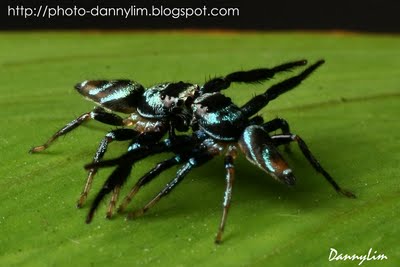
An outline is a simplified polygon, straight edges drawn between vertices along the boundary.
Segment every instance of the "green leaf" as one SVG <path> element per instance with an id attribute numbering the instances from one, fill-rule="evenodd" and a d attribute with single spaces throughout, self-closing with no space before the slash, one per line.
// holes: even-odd
<path id="1" fill-rule="evenodd" d="M 341 253 L 364 255 L 370 249 L 389 258 L 384 261 L 364 261 L 364 266 L 394 266 L 400 262 L 399 239 L 399 220 L 400 104 L 400 38 L 396 36 L 309 33 L 182 33 L 178 32 L 146 33 L 129 32 L 115 33 L 89 32 L 22 32 L 18 33 L 0 33 L 1 122 L 0 139 L 1 156 L 0 183 L 2 190 L 0 213 L 0 266 L 7 266 L 256 266 L 358 266 L 359 261 L 328 261 L 330 247 Z M 112 170 L 108 168 L 97 175 L 87 205 L 81 210 L 74 206 L 87 176 L 82 167 L 91 160 L 100 140 L 112 127 L 91 122 L 60 139 L 45 152 L 32 155 L 27 153 L 32 146 L 41 144 L 63 125 L 92 108 L 93 104 L 83 99 L 71 88 L 75 83 L 88 79 L 107 79 L 126 78 L 136 80 L 147 86 L 164 81 L 189 81 L 202 84 L 206 79 L 234 71 L 274 65 L 304 58 L 313 62 L 323 57 L 327 62 L 299 87 L 275 100 L 261 114 L 267 120 L 280 116 L 288 120 L 294 133 L 302 136 L 320 162 L 343 187 L 355 192 L 358 199 L 348 199 L 335 193 L 322 176 L 314 171 L 294 143 L 291 154 L 284 154 L 295 171 L 299 183 L 292 189 L 278 183 L 241 157 L 236 161 L 236 176 L 232 204 L 222 245 L 218 246 L 213 243 L 221 214 L 221 205 L 225 186 L 223 160 L 219 158 L 192 172 L 174 192 L 141 218 L 128 222 L 120 215 L 110 220 L 105 220 L 106 202 L 101 205 L 91 225 L 85 225 L 84 219 L 94 195 Z M 264 91 L 267 86 L 295 74 L 285 73 L 263 85 L 236 85 L 225 92 L 237 103 L 242 104 L 256 94 Z M 173 177 L 176 169 L 165 173 L 141 191 L 130 206 L 130 210 L 141 207 Z M 139 176 L 168 155 L 156 155 L 137 164 L 121 195 L 125 195 Z M 106 158 L 115 157 L 125 152 L 127 143 L 112 143 Z"/>

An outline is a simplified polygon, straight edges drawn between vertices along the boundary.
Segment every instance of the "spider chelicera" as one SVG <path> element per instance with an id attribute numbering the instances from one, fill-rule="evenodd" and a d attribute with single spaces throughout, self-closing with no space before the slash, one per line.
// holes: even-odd
<path id="1" fill-rule="evenodd" d="M 277 148 L 295 141 L 305 157 L 316 171 L 322 174 L 338 193 L 351 198 L 356 198 L 352 192 L 342 189 L 322 166 L 313 155 L 302 138 L 292 133 L 286 120 L 278 118 L 265 122 L 261 116 L 255 115 L 272 100 L 297 86 L 325 61 L 320 60 L 308 67 L 299 74 L 269 87 L 264 93 L 256 96 L 239 108 L 230 99 L 219 92 L 228 87 L 227 77 L 213 79 L 200 88 L 191 100 L 189 113 L 191 118 L 190 125 L 193 131 L 192 135 L 187 134 L 179 135 L 171 134 L 167 139 L 142 146 L 131 147 L 129 151 L 120 157 L 115 159 L 94 162 L 84 167 L 89 170 L 112 166 L 118 166 L 108 178 L 93 202 L 86 221 L 90 222 L 100 202 L 105 195 L 122 186 L 127 179 L 135 163 L 151 155 L 166 152 L 173 152 L 174 156 L 159 163 L 152 169 L 137 181 L 118 209 L 119 212 L 123 212 L 129 203 L 143 185 L 148 183 L 164 171 L 176 165 L 181 165 L 173 179 L 150 201 L 142 208 L 128 214 L 128 218 L 134 218 L 143 214 L 156 204 L 160 199 L 170 193 L 184 178 L 193 168 L 198 167 L 209 161 L 218 155 L 225 155 L 224 165 L 226 172 L 226 186 L 223 204 L 223 211 L 215 242 L 220 244 L 230 206 L 234 177 L 234 161 L 239 150 L 243 152 L 248 160 L 282 183 L 291 186 L 295 184 L 295 176 Z M 256 70 L 246 72 L 238 72 L 237 76 L 241 76 L 241 81 L 250 82 L 260 81 L 265 79 L 256 79 Z M 281 65 L 286 67 L 290 65 L 286 70 L 306 64 L 305 60 Z M 280 129 L 282 134 L 271 134 Z"/>

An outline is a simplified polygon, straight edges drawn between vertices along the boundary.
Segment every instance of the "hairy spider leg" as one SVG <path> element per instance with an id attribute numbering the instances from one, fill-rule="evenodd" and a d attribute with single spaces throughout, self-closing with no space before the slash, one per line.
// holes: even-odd
<path id="1" fill-rule="evenodd" d="M 285 80 L 272 86 L 268 89 L 262 94 L 256 96 L 249 101 L 241 107 L 242 112 L 248 117 L 250 117 L 258 112 L 268 104 L 272 100 L 276 98 L 282 94 L 296 87 L 305 79 L 315 70 L 325 62 L 321 60 L 315 63 L 307 68 L 298 75 Z"/>
<path id="2" fill-rule="evenodd" d="M 138 135 L 136 139 L 132 140 L 131 144 L 128 149 L 129 150 L 136 149 L 134 148 L 145 146 L 145 147 L 156 143 L 161 139 L 164 134 L 165 133 L 161 131 L 159 132 L 147 132 L 141 133 Z M 117 184 L 112 192 L 112 194 L 107 211 L 106 218 L 111 218 L 117 201 L 119 196 L 120 189 L 127 179 L 131 171 L 130 170 L 126 177 L 120 177 L 122 182 Z M 134 163 L 130 163 L 131 166 Z"/>
<path id="3" fill-rule="evenodd" d="M 275 131 L 281 128 L 282 134 L 290 134 L 290 128 L 288 123 L 285 119 L 281 118 L 276 118 L 263 124 L 262 125 L 263 129 L 269 133 Z M 285 145 L 285 150 L 286 152 L 290 152 L 290 143 L 286 144 Z"/>
<path id="4" fill-rule="evenodd" d="M 165 131 L 158 131 L 150 132 L 152 131 L 148 132 L 140 133 L 136 139 L 132 140 L 131 144 L 128 149 L 128 151 L 134 149 L 138 147 L 151 145 L 156 143 L 162 138 L 165 133 Z M 127 177 L 123 177 L 122 183 L 114 188 L 109 204 L 107 212 L 106 218 L 111 218 L 117 201 L 119 196 L 120 188 L 129 176 L 129 173 Z"/>
<path id="5" fill-rule="evenodd" d="M 118 209 L 118 213 L 120 213 L 124 212 L 126 208 L 142 186 L 146 185 L 164 171 L 170 168 L 183 162 L 183 157 L 179 155 L 178 155 L 163 161 L 156 164 L 157 165 L 139 179 L 136 183 L 132 188 L 128 194 L 124 199 Z"/>
<path id="6" fill-rule="evenodd" d="M 234 161 L 236 157 L 237 153 L 236 148 L 237 147 L 231 146 L 228 151 L 225 157 L 224 164 L 226 171 L 226 186 L 223 204 L 223 211 L 220 224 L 218 230 L 215 240 L 215 243 L 220 244 L 222 240 L 222 234 L 223 234 L 227 218 L 228 212 L 230 207 L 232 195 L 232 191 L 234 180 L 235 171 L 234 166 Z"/>
<path id="7" fill-rule="evenodd" d="M 117 129 L 113 130 L 106 134 L 102 141 L 101 141 L 97 150 L 93 158 L 93 162 L 99 162 L 103 157 L 107 149 L 109 144 L 113 141 L 125 141 L 135 139 L 140 135 L 140 132 L 136 131 L 132 129 Z M 97 173 L 97 169 L 90 169 L 88 173 L 87 179 L 83 190 L 77 203 L 77 208 L 81 208 L 86 200 L 92 184 L 94 177 Z"/>
<path id="8" fill-rule="evenodd" d="M 166 152 L 174 152 L 186 146 L 192 146 L 193 142 L 197 142 L 197 136 L 193 135 L 192 136 L 186 135 L 179 135 L 174 138 L 173 142 L 170 138 L 153 144 L 141 146 L 136 147 L 117 158 L 95 162 L 90 163 L 85 165 L 84 167 L 86 170 L 102 168 L 109 167 L 126 164 L 132 164 L 142 159 L 155 154 Z"/>
<path id="9" fill-rule="evenodd" d="M 118 200 L 119 194 L 120 194 L 120 190 L 122 185 L 117 184 L 114 189 L 113 188 L 112 194 L 107 210 L 106 214 L 106 218 L 109 219 L 112 217 L 113 211 L 115 207 Z"/>
<path id="10" fill-rule="evenodd" d="M 301 60 L 282 64 L 272 68 L 263 68 L 255 69 L 247 71 L 242 71 L 234 72 L 229 74 L 224 77 L 218 77 L 210 80 L 206 82 L 203 86 L 200 91 L 201 94 L 208 93 L 218 92 L 222 90 L 227 89 L 233 82 L 246 83 L 258 83 L 270 79 L 277 73 L 285 71 L 289 71 L 296 67 L 302 66 L 307 64 L 307 60 Z"/>
<path id="11" fill-rule="evenodd" d="M 193 153 L 197 153 L 198 149 L 197 146 L 204 140 L 205 136 L 200 131 L 194 134 L 195 138 L 192 139 L 192 143 L 184 145 L 176 146 L 176 149 L 174 149 L 175 156 L 169 159 L 160 162 L 148 172 L 138 180 L 129 193 L 125 198 L 119 207 L 117 212 L 121 213 L 123 212 L 140 189 L 141 187 L 145 185 L 151 181 L 163 172 L 173 166 L 178 165 L 185 162 L 191 158 Z M 173 137 L 176 138 L 176 136 Z"/>
<path id="12" fill-rule="evenodd" d="M 234 178 L 234 160 L 237 154 L 236 147 L 230 146 L 226 154 L 225 159 L 226 179 L 226 186 L 223 205 L 223 211 L 220 224 L 218 230 L 215 241 L 216 243 L 220 243 L 222 239 L 222 235 L 224 230 L 231 201 L 232 195 L 232 190 Z M 157 176 L 164 171 L 189 159 L 188 155 L 184 156 L 178 155 L 167 160 L 158 163 L 155 167 L 142 177 L 138 181 L 132 189 L 121 205 L 119 209 L 120 212 L 124 211 L 126 207 L 142 186 L 153 180 Z M 195 165 L 192 157 L 178 172 L 177 177 L 173 180 L 151 201 L 143 208 L 135 212 L 128 214 L 128 220 L 144 214 L 147 210 L 156 204 L 160 199 L 171 191 L 184 177 L 192 168 L 197 167 L 205 162 L 198 164 L 198 160 L 197 159 Z M 212 154 L 216 154 L 215 152 L 211 152 Z M 205 161 L 211 160 L 211 158 Z"/>
<path id="13" fill-rule="evenodd" d="M 282 133 L 285 134 L 289 134 L 290 132 L 290 128 L 288 123 L 285 119 L 281 118 L 276 118 L 263 124 L 262 126 L 265 131 L 270 132 L 277 131 L 275 130 L 281 129 Z"/>
<path id="14" fill-rule="evenodd" d="M 103 123 L 116 126 L 123 126 L 124 123 L 122 118 L 115 114 L 106 112 L 105 110 L 100 107 L 96 107 L 93 111 L 85 113 L 80 116 L 66 125 L 55 133 L 45 144 L 31 148 L 29 152 L 32 153 L 40 152 L 46 149 L 59 137 L 68 133 L 84 123 L 92 119 L 96 120 Z"/>
<path id="15" fill-rule="evenodd" d="M 115 193 L 118 193 L 119 189 L 125 181 L 126 179 L 129 175 L 133 166 L 133 165 L 129 164 L 125 164 L 117 167 L 109 177 L 106 181 L 101 189 L 96 196 L 92 204 L 86 219 L 86 223 L 90 223 L 92 220 L 95 212 L 97 208 L 104 196 L 108 194 L 112 191 L 118 191 Z M 117 194 L 114 193 L 112 200 L 114 197 L 115 199 Z"/>
<path id="16" fill-rule="evenodd" d="M 292 134 L 284 134 L 280 135 L 275 135 L 271 136 L 271 137 L 277 145 L 287 144 L 293 141 L 297 143 L 300 149 L 305 157 L 315 170 L 323 175 L 326 180 L 332 185 L 337 192 L 347 197 L 352 198 L 356 198 L 355 194 L 347 190 L 341 188 L 332 177 L 320 164 L 316 158 L 315 158 L 306 144 L 298 135 Z"/>
<path id="17" fill-rule="evenodd" d="M 96 196 L 92 204 L 85 222 L 90 223 L 98 206 L 103 198 L 113 190 L 113 194 L 112 199 L 116 199 L 119 192 L 117 188 L 114 192 L 113 189 L 120 187 L 124 184 L 131 172 L 133 165 L 138 161 L 152 155 L 164 152 L 173 152 L 177 154 L 182 150 L 191 148 L 196 140 L 193 136 L 180 135 L 175 137 L 174 142 L 169 139 L 152 144 L 148 144 L 137 146 L 120 157 L 115 159 L 97 162 L 93 162 L 85 166 L 86 169 L 94 169 L 118 165 L 117 167 L 108 178 L 101 189 Z M 109 207 L 107 215 L 111 216 L 110 211 L 112 214 L 113 207 L 116 203 L 111 202 Z"/>
<path id="18" fill-rule="evenodd" d="M 177 172 L 175 178 L 168 183 L 157 195 L 142 208 L 128 214 L 127 219 L 133 219 L 144 214 L 146 212 L 152 207 L 163 197 L 169 194 L 186 176 L 193 168 L 198 167 L 211 160 L 215 156 L 208 152 L 199 151 L 197 155 L 193 155 Z"/>

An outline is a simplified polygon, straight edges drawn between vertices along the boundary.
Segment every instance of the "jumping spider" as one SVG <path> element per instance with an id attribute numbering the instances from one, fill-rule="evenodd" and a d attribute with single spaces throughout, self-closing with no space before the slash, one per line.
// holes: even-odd
<path id="1" fill-rule="evenodd" d="M 131 141 L 128 150 L 156 143 L 168 132 L 170 136 L 175 136 L 175 131 L 186 132 L 190 127 L 193 116 L 191 106 L 194 100 L 200 95 L 219 91 L 228 88 L 234 82 L 252 83 L 266 80 L 273 77 L 275 73 L 289 70 L 297 66 L 303 65 L 306 61 L 297 61 L 278 66 L 271 69 L 266 68 L 235 72 L 221 78 L 211 79 L 200 88 L 198 85 L 184 82 L 168 82 L 155 85 L 147 89 L 137 82 L 128 80 L 94 80 L 84 81 L 75 85 L 75 90 L 98 106 L 93 110 L 83 114 L 60 129 L 44 144 L 30 149 L 30 153 L 36 153 L 45 150 L 56 140 L 86 122 L 94 120 L 110 125 L 123 127 L 108 132 L 101 142 L 93 158 L 93 163 L 99 162 L 104 156 L 109 144 L 113 141 Z M 81 208 L 86 200 L 96 173 L 98 169 L 89 169 L 87 180 L 76 206 Z M 107 211 L 107 217 L 111 217 L 116 200 L 119 194 L 120 186 L 116 186 Z M 129 114 L 125 119 L 113 112 Z"/>
<path id="2" fill-rule="evenodd" d="M 234 177 L 234 162 L 237 153 L 240 149 L 249 161 L 256 165 L 277 180 L 290 186 L 295 185 L 295 177 L 292 171 L 278 150 L 279 146 L 296 142 L 305 157 L 316 171 L 320 172 L 339 194 L 355 199 L 355 194 L 341 188 L 315 158 L 301 137 L 292 133 L 286 120 L 278 118 L 265 122 L 262 117 L 255 115 L 272 100 L 297 86 L 325 61 L 320 60 L 307 68 L 297 75 L 276 84 L 267 89 L 264 93 L 256 96 L 240 107 L 236 105 L 227 97 L 219 92 L 229 87 L 230 82 L 258 82 L 273 76 L 275 72 L 287 70 L 307 64 L 304 60 L 289 63 L 270 69 L 259 69 L 246 72 L 236 72 L 221 78 L 214 78 L 201 87 L 196 87 L 195 93 L 191 95 L 190 105 L 186 105 L 185 113 L 191 114 L 186 119 L 190 118 L 190 126 L 194 132 L 190 134 L 176 135 L 171 132 L 169 138 L 162 141 L 154 140 L 145 146 L 135 146 L 119 158 L 102 161 L 98 160 L 84 167 L 89 170 L 112 166 L 118 166 L 108 178 L 93 202 L 86 221 L 90 222 L 100 202 L 105 195 L 113 191 L 112 201 L 116 201 L 116 193 L 128 178 L 134 163 L 151 155 L 166 152 L 173 152 L 174 156 L 159 163 L 147 173 L 139 179 L 119 207 L 118 211 L 123 212 L 129 203 L 143 185 L 148 183 L 164 171 L 176 165 L 181 165 L 173 179 L 149 202 L 142 208 L 134 212 L 128 213 L 128 218 L 134 218 L 143 214 L 174 189 L 193 168 L 200 166 L 218 155 L 225 155 L 226 183 L 222 217 L 216 237 L 215 242 L 220 244 L 224 229 L 231 200 Z M 270 134 L 280 129 L 282 134 Z M 267 72 L 273 73 L 268 77 Z"/>

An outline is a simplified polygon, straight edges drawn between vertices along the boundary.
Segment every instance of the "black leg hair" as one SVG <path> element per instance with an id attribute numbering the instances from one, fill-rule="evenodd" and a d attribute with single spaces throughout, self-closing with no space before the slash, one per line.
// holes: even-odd
<path id="1" fill-rule="evenodd" d="M 155 154 L 166 152 L 170 152 L 172 148 L 168 142 L 164 141 L 162 142 L 158 142 L 151 146 L 138 146 L 125 153 L 125 154 L 117 158 L 95 162 L 90 163 L 85 165 L 84 168 L 87 170 L 108 167 L 132 164 L 142 159 Z M 165 139 L 168 140 L 170 139 Z"/>
<path id="2" fill-rule="evenodd" d="M 324 177 L 334 188 L 337 192 L 347 197 L 352 198 L 357 198 L 352 192 L 342 189 L 335 181 L 326 170 L 322 167 L 318 161 L 313 155 L 304 141 L 298 136 L 294 134 L 290 134 L 288 135 L 284 134 L 282 135 L 275 135 L 271 136 L 271 137 L 277 145 L 287 144 L 294 141 L 297 142 L 300 149 L 305 157 L 317 172 L 321 173 Z"/>
<path id="3" fill-rule="evenodd" d="M 140 133 L 132 129 L 115 129 L 117 130 L 110 131 L 104 138 L 101 142 L 99 146 L 93 159 L 93 163 L 98 162 L 102 159 L 106 151 L 109 144 L 114 141 L 123 141 L 132 140 L 132 139 L 136 140 Z M 90 169 L 87 178 L 85 186 L 83 190 L 77 203 L 78 208 L 82 207 L 87 197 L 91 187 L 94 177 L 97 173 L 97 169 Z"/>
<path id="4" fill-rule="evenodd" d="M 150 201 L 142 208 L 136 211 L 129 213 L 127 217 L 128 219 L 132 219 L 142 215 L 146 212 L 152 207 L 163 197 L 169 194 L 184 178 L 192 169 L 201 165 L 207 162 L 213 158 L 213 155 L 207 152 L 203 152 L 189 159 L 177 172 L 176 177 L 172 180 Z"/>
<path id="5" fill-rule="evenodd" d="M 248 117 L 250 117 L 258 112 L 268 104 L 272 100 L 276 98 L 282 94 L 294 88 L 298 85 L 313 72 L 317 68 L 325 62 L 321 60 L 315 63 L 306 69 L 298 75 L 285 80 L 270 87 L 267 91 L 262 94 L 256 96 L 249 101 L 241 107 L 243 113 Z"/>
<path id="6" fill-rule="evenodd" d="M 118 126 L 124 126 L 123 119 L 117 115 L 112 113 L 108 113 L 103 109 L 97 106 L 93 111 L 85 113 L 80 116 L 76 119 L 72 121 L 56 132 L 45 144 L 31 148 L 29 152 L 32 153 L 40 152 L 46 149 L 59 137 L 66 134 L 86 122 L 92 119 L 99 121 L 106 124 Z"/>
<path id="7" fill-rule="evenodd" d="M 130 174 L 133 164 L 133 162 L 129 163 L 125 163 L 131 166 L 129 171 L 127 167 L 121 166 L 122 176 L 117 176 L 112 174 L 103 186 L 108 188 L 108 189 L 104 191 L 100 200 L 107 194 L 112 191 L 112 195 L 109 204 L 106 215 L 106 218 L 111 218 L 112 216 L 115 205 L 119 196 L 120 189 L 126 181 Z M 159 141 L 159 139 L 165 134 L 162 132 L 147 132 L 145 133 L 141 133 L 136 136 L 135 140 L 132 140 L 133 146 L 140 147 L 147 147 L 148 145 L 152 145 Z M 114 170 L 119 174 L 120 170 Z M 127 172 L 122 171 L 125 169 L 128 170 Z M 109 188 L 111 183 L 113 187 Z M 91 169 L 96 171 L 98 169 Z M 121 138 L 124 136 L 120 136 Z"/>
<path id="8" fill-rule="evenodd" d="M 240 71 L 229 74 L 224 77 L 220 77 L 212 79 L 206 82 L 200 90 L 201 94 L 207 93 L 218 92 L 222 90 L 226 89 L 230 86 L 232 82 L 255 83 L 261 82 L 269 79 L 273 77 L 276 73 L 284 71 L 289 71 L 294 68 L 307 64 L 307 60 L 301 60 L 283 64 L 272 68 L 265 68 L 255 69 L 248 71 Z"/>
<path id="9" fill-rule="evenodd" d="M 124 199 L 120 206 L 119 205 L 118 212 L 120 213 L 124 212 L 124 211 L 134 197 L 140 189 L 143 186 L 149 183 L 161 173 L 166 170 L 182 162 L 182 157 L 178 155 L 164 161 L 160 162 L 152 169 L 139 179 L 129 193 Z"/>
<path id="10" fill-rule="evenodd" d="M 200 141 L 203 139 L 198 139 L 199 137 L 194 134 L 192 136 L 184 135 L 179 135 L 175 137 L 173 141 L 170 139 L 166 139 L 161 142 L 159 142 L 149 145 L 138 146 L 119 157 L 114 159 L 106 160 L 94 163 L 85 164 L 84 168 L 87 170 L 114 166 L 118 165 L 132 164 L 138 161 L 151 155 L 157 154 L 165 152 L 175 152 L 173 153 L 178 154 L 184 149 L 189 151 Z"/>
<path id="11" fill-rule="evenodd" d="M 126 180 L 130 173 L 133 166 L 133 165 L 128 164 L 124 164 L 117 167 L 109 177 L 106 181 L 101 189 L 96 196 L 92 204 L 86 219 L 86 223 L 90 223 L 92 221 L 94 214 L 102 199 L 108 194 L 112 191 L 115 190 L 119 191 L 120 190 L 115 188 L 120 188 Z M 114 197 L 115 199 L 115 195 L 114 193 Z M 107 215 L 108 217 L 108 212 Z"/>
<path id="12" fill-rule="evenodd" d="M 86 220 L 87 223 L 90 223 L 97 208 L 103 198 L 112 191 L 114 190 L 107 214 L 108 219 L 111 215 L 114 203 L 118 196 L 119 188 L 124 184 L 131 172 L 133 165 L 138 161 L 151 155 L 164 152 L 173 152 L 176 154 L 182 153 L 182 154 L 194 151 L 194 147 L 197 143 L 196 135 L 189 136 L 181 135 L 175 138 L 173 144 L 171 140 L 167 139 L 161 142 L 150 144 L 146 144 L 138 146 L 117 159 L 108 160 L 89 164 L 84 167 L 87 169 L 96 169 L 100 167 L 104 167 L 118 165 L 117 167 L 108 178 L 94 200 L 92 204 Z"/>
<path id="13" fill-rule="evenodd" d="M 221 220 L 218 231 L 216 236 L 215 243 L 219 244 L 222 240 L 222 234 L 223 234 L 231 201 L 232 195 L 232 191 L 235 171 L 234 170 L 234 160 L 236 156 L 236 148 L 234 147 L 230 147 L 225 157 L 225 161 L 224 165 L 227 172 L 226 173 L 226 186 L 223 204 L 223 211 Z"/>

